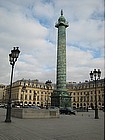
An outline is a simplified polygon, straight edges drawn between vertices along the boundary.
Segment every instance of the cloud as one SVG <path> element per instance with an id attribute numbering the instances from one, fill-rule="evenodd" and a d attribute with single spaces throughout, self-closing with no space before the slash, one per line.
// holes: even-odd
<path id="1" fill-rule="evenodd" d="M 86 21 L 85 20 L 71 23 L 70 26 L 68 38 L 68 43 L 73 41 L 74 42 L 81 42 L 81 43 L 85 42 L 90 44 L 93 46 L 89 46 L 91 47 L 94 47 L 94 44 L 92 43 L 95 43 L 101 40 L 101 41 L 104 40 L 104 23 L 102 23 L 100 22 L 102 21 L 98 21 L 90 20 L 90 19 Z M 103 27 L 99 29 L 98 30 L 98 26 L 101 24 L 102 24 Z M 104 42 L 100 42 L 100 45 L 104 45 Z M 89 47 L 88 45 L 83 47 Z"/>
<path id="2" fill-rule="evenodd" d="M 94 68 L 101 69 L 102 73 L 102 76 L 100 77 L 104 78 L 105 74 L 104 76 L 104 58 L 94 58 L 93 53 L 92 55 L 92 51 L 88 51 L 88 50 L 86 51 L 82 50 L 79 48 L 73 46 L 69 46 L 67 50 L 67 70 L 68 74 L 67 77 L 69 81 L 73 81 L 75 78 L 75 81 L 79 80 L 80 81 L 89 80 L 89 72 L 93 70 Z"/>
<path id="3" fill-rule="evenodd" d="M 52 80 L 54 83 L 56 80 L 56 64 L 57 36 L 57 28 L 55 28 L 55 23 L 58 19 L 60 15 L 60 10 L 63 9 L 65 18 L 69 22 L 69 26 L 66 31 L 67 33 L 67 81 L 83 81 L 89 78 L 89 71 L 95 68 L 101 68 L 102 72 L 102 76 L 104 76 L 104 0 L 83 0 L 82 2 L 79 0 L 75 1 L 75 0 L 68 1 L 64 0 L 48 0 L 50 1 L 42 0 L 26 0 L 22 1 L 16 0 L 1 0 L 0 7 L 0 14 L 1 18 L 0 25 L 0 55 L 1 57 L 0 62 L 1 66 L 0 73 L 0 83 L 9 84 L 11 68 L 8 61 L 8 55 L 13 47 L 14 46 L 19 46 L 21 52 L 15 67 L 14 72 L 14 81 L 24 78 L 29 79 L 38 79 L 41 81 Z"/>

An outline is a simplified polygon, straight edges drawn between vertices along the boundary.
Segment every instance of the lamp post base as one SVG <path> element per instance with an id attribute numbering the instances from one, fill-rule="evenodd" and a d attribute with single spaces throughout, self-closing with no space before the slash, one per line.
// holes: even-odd
<path id="1" fill-rule="evenodd" d="M 99 109 L 95 108 L 95 119 L 99 119 L 98 114 L 98 110 Z"/>
<path id="2" fill-rule="evenodd" d="M 11 120 L 11 105 L 12 104 L 8 103 L 6 116 L 5 122 L 9 122 L 10 124 Z"/>
<path id="3" fill-rule="evenodd" d="M 10 123 L 11 123 L 11 120 L 6 119 L 5 122 Z"/>

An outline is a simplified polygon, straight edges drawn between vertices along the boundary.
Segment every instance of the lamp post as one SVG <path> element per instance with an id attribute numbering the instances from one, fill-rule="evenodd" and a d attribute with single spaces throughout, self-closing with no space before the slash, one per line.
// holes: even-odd
<path id="1" fill-rule="evenodd" d="M 7 109 L 5 122 L 11 122 L 11 91 L 12 85 L 13 71 L 15 63 L 16 62 L 20 52 L 18 48 L 20 47 L 14 47 L 13 51 L 12 49 L 11 52 L 9 55 L 9 59 L 10 63 L 12 66 L 11 76 L 10 87 L 10 91 L 8 100 L 7 105 Z"/>
<path id="2" fill-rule="evenodd" d="M 97 84 L 96 86 L 97 82 L 97 80 L 99 80 L 101 76 L 101 72 L 99 68 L 98 70 L 98 72 L 95 68 L 93 72 L 91 70 L 90 75 L 91 80 L 93 80 L 93 76 L 94 76 L 95 90 L 95 119 L 99 119 L 98 112 L 97 99 L 97 95 L 96 88 Z"/>

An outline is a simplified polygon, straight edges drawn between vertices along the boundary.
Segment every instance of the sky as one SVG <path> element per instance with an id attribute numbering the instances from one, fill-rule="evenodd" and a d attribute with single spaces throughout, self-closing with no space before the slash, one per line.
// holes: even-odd
<path id="1" fill-rule="evenodd" d="M 49 80 L 51 80 L 54 84 L 56 80 L 57 40 L 57 28 L 55 28 L 55 24 L 60 16 L 61 9 L 63 9 L 64 16 L 68 22 L 69 26 L 66 30 L 66 42 L 67 70 L 67 82 L 83 82 L 86 80 L 90 80 L 89 73 L 95 69 L 101 69 L 101 78 L 105 78 L 105 30 L 105 21 L 104 0 L 49 0 L 21 0 L 23 1 L 15 0 L 0 0 L 0 18 L 1 16 L 0 25 L 0 84 L 10 84 L 11 66 L 9 60 L 9 54 L 14 47 L 19 47 L 20 51 L 19 57 L 15 65 L 14 72 L 13 81 L 19 80 L 23 78 L 32 80 L 37 79 L 42 82 Z"/>

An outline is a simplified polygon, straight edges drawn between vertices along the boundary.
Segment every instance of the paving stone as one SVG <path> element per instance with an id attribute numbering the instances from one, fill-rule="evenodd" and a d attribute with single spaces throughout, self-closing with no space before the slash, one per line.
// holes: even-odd
<path id="1" fill-rule="evenodd" d="M 10 123 L 5 123 L 4 121 L 5 119 L 6 109 L 4 109 L 0 108 L 0 140 L 104 140 L 104 112 L 100 111 L 99 112 L 99 119 L 94 119 L 94 111 L 84 112 L 78 112 L 77 115 L 60 115 L 60 118 L 44 119 L 24 119 L 14 118 L 14 116 L 11 120 L 13 121 Z"/>

